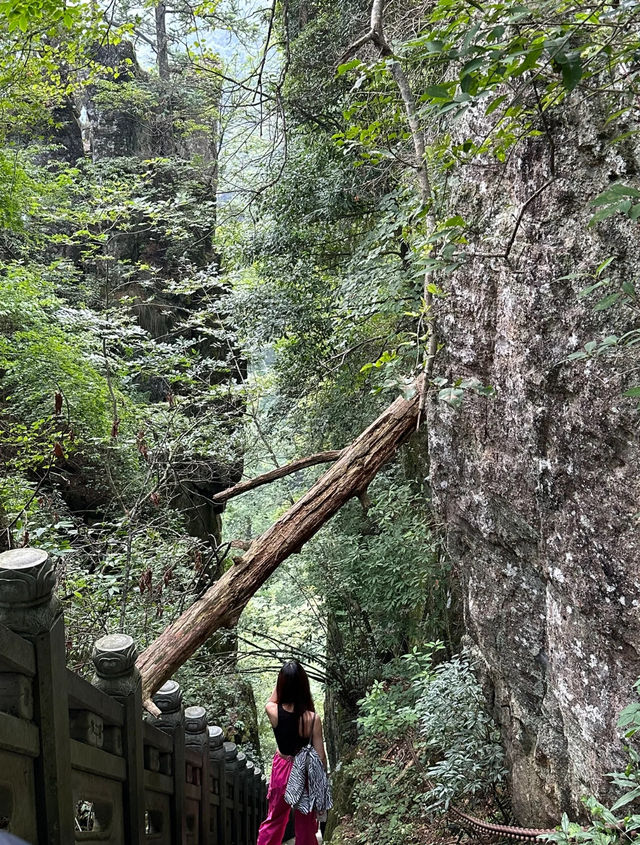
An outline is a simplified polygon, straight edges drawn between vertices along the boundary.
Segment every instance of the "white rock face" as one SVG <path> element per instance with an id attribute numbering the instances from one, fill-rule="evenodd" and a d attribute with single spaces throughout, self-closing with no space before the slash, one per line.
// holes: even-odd
<path id="1" fill-rule="evenodd" d="M 437 362 L 438 376 L 475 377 L 497 389 L 495 399 L 468 397 L 458 413 L 433 401 L 429 409 L 430 481 L 435 503 L 446 525 L 448 547 L 462 581 L 466 629 L 491 681 L 493 711 L 502 729 L 512 773 L 515 808 L 521 823 L 556 824 L 561 810 L 580 815 L 582 794 L 607 794 L 606 776 L 624 759 L 615 725 L 620 710 L 631 699 L 633 682 L 640 674 L 640 534 L 635 516 L 640 509 L 640 449 L 636 401 L 620 396 L 638 375 L 620 375 L 638 364 L 632 353 L 561 364 L 568 354 L 591 339 L 632 329 L 634 317 L 620 309 L 593 312 L 591 302 L 576 295 L 588 282 L 558 278 L 577 269 L 592 272 L 606 256 L 617 255 L 608 272 L 617 279 L 635 278 L 640 261 L 638 227 L 619 215 L 588 229 L 588 201 L 614 180 L 638 172 L 637 151 L 624 146 L 611 155 L 603 139 L 605 115 L 591 112 L 577 103 L 560 124 L 552 127 L 556 157 L 556 182 L 528 206 L 508 261 L 476 258 L 453 275 L 446 299 L 439 302 L 441 334 L 445 347 Z M 526 151 L 486 193 L 479 190 L 477 168 L 461 182 L 458 209 L 464 218 L 483 217 L 491 207 L 504 210 L 485 220 L 483 252 L 499 252 L 510 237 L 517 212 L 527 198 L 549 178 L 549 145 L 543 137 L 529 142 Z"/>

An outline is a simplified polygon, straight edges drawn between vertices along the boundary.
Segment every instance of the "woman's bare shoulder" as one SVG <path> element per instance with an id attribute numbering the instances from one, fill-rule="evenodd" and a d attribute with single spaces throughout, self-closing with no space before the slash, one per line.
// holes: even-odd
<path id="1" fill-rule="evenodd" d="M 276 727 L 278 720 L 278 706 L 276 702 L 268 701 L 265 706 L 265 710 L 273 726 Z"/>

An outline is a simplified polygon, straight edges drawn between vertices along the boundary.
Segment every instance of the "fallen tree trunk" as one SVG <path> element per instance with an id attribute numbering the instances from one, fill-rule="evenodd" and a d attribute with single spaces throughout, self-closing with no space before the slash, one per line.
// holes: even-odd
<path id="1" fill-rule="evenodd" d="M 250 550 L 225 573 L 211 588 L 164 631 L 138 658 L 137 665 L 141 674 L 145 705 L 153 709 L 149 698 L 218 628 L 233 627 L 250 599 L 282 561 L 298 550 L 351 498 L 363 494 L 377 473 L 415 429 L 418 420 L 421 390 L 420 378 L 416 394 L 409 400 L 399 397 L 348 447 L 344 449 L 336 463 L 323 474 L 308 492 L 264 533 L 252 543 Z"/>
<path id="2" fill-rule="evenodd" d="M 342 454 L 343 450 L 332 450 L 304 457 L 269 471 L 254 478 L 240 482 L 212 496 L 211 501 L 216 504 L 222 504 L 230 499 L 273 481 L 287 476 L 308 467 L 323 463 L 329 463 L 338 459 Z"/>

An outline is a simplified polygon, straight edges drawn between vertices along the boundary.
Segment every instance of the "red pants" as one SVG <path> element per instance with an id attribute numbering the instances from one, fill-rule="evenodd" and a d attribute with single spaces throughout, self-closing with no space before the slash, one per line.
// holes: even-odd
<path id="1" fill-rule="evenodd" d="M 268 794 L 268 814 L 259 831 L 257 845 L 281 845 L 289 817 L 291 807 L 283 800 L 290 772 L 293 764 L 293 760 L 284 758 L 277 753 L 274 757 Z M 318 827 L 315 812 L 306 815 L 295 810 L 295 845 L 316 845 L 316 832 Z"/>

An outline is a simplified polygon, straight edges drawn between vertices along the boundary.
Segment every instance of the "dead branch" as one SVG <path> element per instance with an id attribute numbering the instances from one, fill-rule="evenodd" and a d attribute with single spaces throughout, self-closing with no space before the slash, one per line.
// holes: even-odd
<path id="1" fill-rule="evenodd" d="M 248 480 L 241 482 L 218 493 L 211 497 L 211 501 L 216 504 L 222 504 L 230 499 L 273 481 L 314 465 L 332 462 L 338 459 L 342 454 L 344 450 L 332 450 L 304 457 Z"/>

